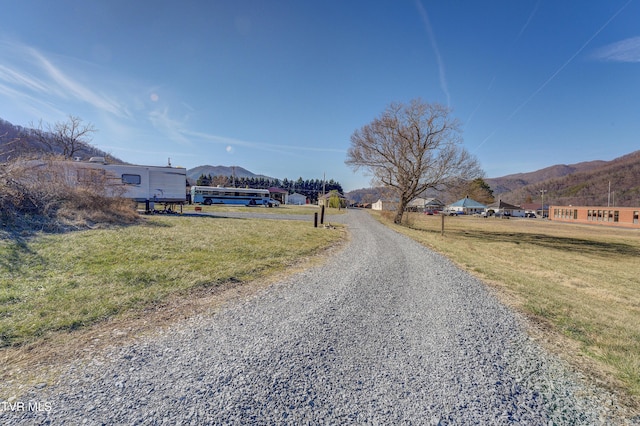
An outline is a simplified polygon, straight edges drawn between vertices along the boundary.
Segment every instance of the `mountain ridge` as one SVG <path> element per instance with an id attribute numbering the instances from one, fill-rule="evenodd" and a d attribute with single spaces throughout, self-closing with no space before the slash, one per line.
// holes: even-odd
<path id="1" fill-rule="evenodd" d="M 260 178 L 262 177 L 266 179 L 274 180 L 274 178 L 264 175 L 256 174 L 240 166 L 226 166 L 220 165 L 216 166 L 208 165 L 203 165 L 188 169 L 187 170 L 187 177 L 190 182 L 196 182 L 202 175 L 209 176 L 234 176 L 239 178 L 246 177 L 250 178 L 255 177 Z"/>
<path id="2" fill-rule="evenodd" d="M 614 205 L 623 206 L 640 206 L 640 149 L 608 161 L 598 160 L 582 162 L 568 165 L 563 164 L 547 167 L 534 172 L 513 174 L 497 178 L 489 178 L 485 179 L 494 192 L 495 197 L 512 204 L 519 204 L 541 199 L 542 192 L 549 204 L 562 205 L 611 205 L 613 200 Z"/>

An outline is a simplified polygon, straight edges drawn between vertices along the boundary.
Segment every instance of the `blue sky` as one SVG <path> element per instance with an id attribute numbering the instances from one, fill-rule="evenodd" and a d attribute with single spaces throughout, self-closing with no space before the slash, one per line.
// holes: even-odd
<path id="1" fill-rule="evenodd" d="M 346 190 L 369 186 L 369 176 L 354 172 L 344 164 L 352 133 L 378 116 L 390 102 L 407 102 L 414 98 L 448 105 L 462 124 L 465 148 L 477 156 L 488 178 L 535 170 L 555 164 L 611 159 L 640 149 L 640 0 L 574 1 L 536 0 L 465 1 L 397 0 L 231 0 L 223 1 L 24 0 L 4 2 L 0 39 L 0 118 L 28 128 L 30 123 L 63 121 L 71 114 L 98 128 L 92 144 L 128 162 L 151 165 L 173 164 L 190 168 L 201 165 L 238 165 L 258 173 L 280 178 L 330 178 L 340 181 Z"/>

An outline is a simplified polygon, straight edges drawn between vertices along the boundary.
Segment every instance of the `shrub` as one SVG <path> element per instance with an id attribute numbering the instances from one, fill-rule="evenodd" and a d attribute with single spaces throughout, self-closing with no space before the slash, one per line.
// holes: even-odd
<path id="1" fill-rule="evenodd" d="M 55 158 L 48 160 L 30 160 L 20 159 L 0 164 L 0 223 L 5 231 L 10 231 L 34 229 L 52 231 L 90 227 L 100 224 L 110 225 L 132 223 L 139 219 L 134 204 L 130 200 L 123 198 L 119 188 L 108 185 L 108 178 L 103 175 L 92 176 L 92 179 L 79 182 L 75 170 L 70 163 Z"/>

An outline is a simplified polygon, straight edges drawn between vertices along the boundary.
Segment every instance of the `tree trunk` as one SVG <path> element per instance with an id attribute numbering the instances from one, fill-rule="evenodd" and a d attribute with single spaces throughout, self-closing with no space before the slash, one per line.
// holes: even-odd
<path id="1" fill-rule="evenodd" d="M 396 215 L 394 219 L 394 223 L 397 224 L 401 224 L 403 215 L 407 202 L 404 198 L 401 197 L 398 204 L 398 208 L 396 212 Z"/>

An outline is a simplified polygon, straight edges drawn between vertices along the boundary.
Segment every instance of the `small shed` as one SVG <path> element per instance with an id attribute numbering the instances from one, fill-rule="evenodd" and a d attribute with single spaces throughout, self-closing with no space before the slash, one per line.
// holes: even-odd
<path id="1" fill-rule="evenodd" d="M 288 204 L 295 205 L 304 205 L 307 203 L 307 199 L 304 195 L 297 193 L 293 193 L 288 195 Z"/>

